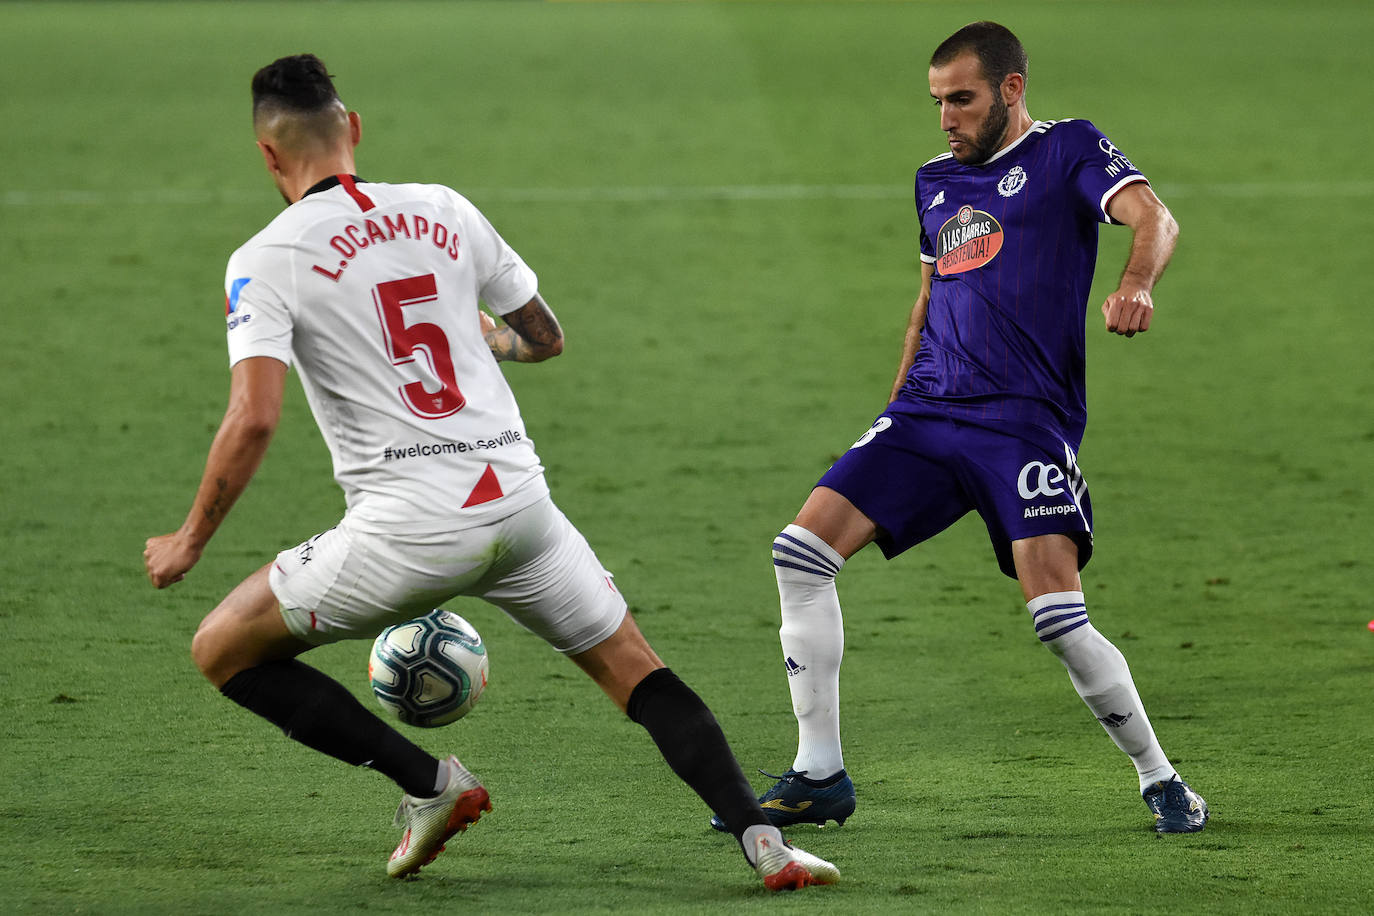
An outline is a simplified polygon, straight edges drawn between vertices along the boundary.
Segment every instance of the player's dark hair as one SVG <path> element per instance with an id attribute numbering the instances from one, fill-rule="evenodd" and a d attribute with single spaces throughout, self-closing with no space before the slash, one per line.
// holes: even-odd
<path id="1" fill-rule="evenodd" d="M 1001 85 L 1008 74 L 1017 73 L 1028 78 L 1028 60 L 1026 52 L 1018 38 L 1006 27 L 992 21 L 977 21 L 963 27 L 939 45 L 932 56 L 930 66 L 935 67 L 945 66 L 964 53 L 971 52 L 978 57 L 985 80 L 995 89 Z"/>
<path id="2" fill-rule="evenodd" d="M 312 54 L 301 54 L 281 58 L 254 73 L 251 86 L 254 112 L 266 105 L 307 113 L 319 111 L 340 100 L 324 62 Z"/>

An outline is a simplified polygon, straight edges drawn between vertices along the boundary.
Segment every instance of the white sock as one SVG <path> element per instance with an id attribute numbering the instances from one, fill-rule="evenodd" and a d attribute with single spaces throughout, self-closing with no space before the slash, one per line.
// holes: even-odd
<path id="1" fill-rule="evenodd" d="M 443 793 L 446 789 L 451 778 L 451 767 L 447 759 L 441 759 L 436 771 L 435 786 L 433 796 L 437 796 Z"/>
<path id="2" fill-rule="evenodd" d="M 1142 791 L 1155 782 L 1170 778 L 1175 772 L 1158 742 L 1135 687 L 1127 664 L 1121 653 L 1090 624 L 1082 592 L 1058 592 L 1039 596 L 1028 603 L 1039 638 L 1065 665 L 1075 689 L 1118 747 L 1129 756 L 1137 771 Z"/>
<path id="3" fill-rule="evenodd" d="M 839 731 L 839 674 L 844 642 L 842 617 L 834 579 L 845 560 L 818 536 L 796 525 L 788 525 L 773 543 L 773 557 L 780 598 L 782 624 L 779 633 L 788 675 L 788 684 L 798 725 L 798 749 L 792 768 L 812 779 L 823 779 L 844 768 Z"/>
<path id="4" fill-rule="evenodd" d="M 747 860 L 751 866 L 758 865 L 754 858 L 756 840 L 761 835 L 767 835 L 779 845 L 785 845 L 785 841 L 778 828 L 769 824 L 764 825 L 753 825 L 745 829 L 739 840 Z"/>

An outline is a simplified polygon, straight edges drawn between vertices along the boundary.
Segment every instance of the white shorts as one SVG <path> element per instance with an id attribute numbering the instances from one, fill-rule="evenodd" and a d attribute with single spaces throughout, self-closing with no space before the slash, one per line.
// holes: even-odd
<path id="1" fill-rule="evenodd" d="M 547 497 L 493 524 L 440 534 L 384 534 L 356 530 L 348 521 L 278 555 L 268 577 L 287 626 L 295 636 L 317 646 L 346 639 L 370 639 L 387 626 L 417 617 L 460 595 L 480 597 L 504 610 L 513 619 L 567 655 L 583 652 L 610 637 L 622 623 L 628 607 L 583 536 Z"/>

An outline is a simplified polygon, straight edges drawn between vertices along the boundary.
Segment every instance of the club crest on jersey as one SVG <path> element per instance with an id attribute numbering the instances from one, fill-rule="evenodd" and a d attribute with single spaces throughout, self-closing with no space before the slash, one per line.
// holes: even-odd
<path id="1" fill-rule="evenodd" d="M 1023 188 L 1027 181 L 1027 176 L 1022 166 L 1015 166 L 1004 175 L 997 185 L 997 190 L 1002 197 L 1009 198 L 1013 196 Z"/>
<path id="2" fill-rule="evenodd" d="M 943 224 L 937 234 L 937 267 L 942 274 L 951 275 L 979 268 L 990 262 L 999 252 L 1003 243 L 1003 229 L 996 219 L 988 213 L 964 204 L 957 213 Z"/>

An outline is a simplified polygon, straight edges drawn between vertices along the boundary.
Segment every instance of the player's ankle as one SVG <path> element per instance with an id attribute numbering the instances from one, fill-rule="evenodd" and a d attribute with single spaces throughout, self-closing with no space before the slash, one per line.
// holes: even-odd
<path id="1" fill-rule="evenodd" d="M 806 785 L 820 789 L 827 788 L 842 780 L 846 775 L 846 770 L 842 767 L 818 778 L 816 770 L 800 770 L 794 767 L 795 779 Z"/>

